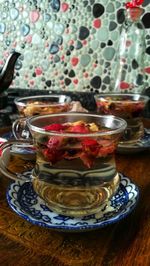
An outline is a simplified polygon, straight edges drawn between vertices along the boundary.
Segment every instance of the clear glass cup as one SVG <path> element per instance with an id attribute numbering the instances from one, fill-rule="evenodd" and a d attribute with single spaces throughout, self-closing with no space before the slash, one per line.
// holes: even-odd
<path id="1" fill-rule="evenodd" d="M 46 95 L 30 96 L 26 97 L 18 98 L 14 101 L 19 113 L 20 118 L 13 123 L 12 127 L 13 135 L 14 135 L 16 139 L 27 139 L 31 136 L 26 123 L 26 118 L 37 115 L 51 114 L 55 113 L 66 112 L 70 110 L 71 106 L 71 99 L 69 96 L 63 95 L 56 95 L 52 94 L 50 95 Z"/>
<path id="2" fill-rule="evenodd" d="M 56 114 L 37 116 L 27 119 L 27 123 L 33 138 L 33 143 L 36 153 L 36 161 L 31 180 L 33 184 L 34 189 L 37 193 L 47 204 L 51 209 L 58 213 L 65 215 L 82 216 L 97 213 L 115 193 L 119 185 L 119 176 L 116 167 L 115 158 L 114 154 L 116 150 L 118 142 L 126 126 L 126 122 L 120 118 L 112 116 L 103 116 L 86 113 L 62 113 Z M 3 152 L 0 162 L 1 171 L 10 178 L 15 179 L 22 179 L 21 175 L 18 176 L 9 172 L 5 162 L 3 159 L 8 147 L 13 147 L 16 143 L 26 147 L 28 142 L 16 140 L 1 145 Z M 5 158 L 9 158 L 8 154 Z"/>
<path id="3" fill-rule="evenodd" d="M 142 113 L 150 97 L 138 94 L 122 94 L 110 93 L 108 94 L 103 94 L 95 95 L 95 99 L 97 107 L 97 112 L 98 114 L 109 115 L 114 115 L 123 118 L 127 123 L 127 127 L 122 136 L 119 143 L 123 146 L 135 144 L 138 140 L 142 138 L 144 134 L 144 126 L 142 120 Z"/>

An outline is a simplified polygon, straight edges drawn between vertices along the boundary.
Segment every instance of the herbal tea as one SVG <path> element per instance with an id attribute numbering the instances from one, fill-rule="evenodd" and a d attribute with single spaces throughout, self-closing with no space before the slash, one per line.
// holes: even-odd
<path id="1" fill-rule="evenodd" d="M 15 103 L 19 113 L 20 118 L 13 123 L 12 127 L 13 135 L 14 135 L 16 139 L 27 139 L 32 138 L 28 128 L 26 124 L 26 119 L 32 116 L 39 115 L 51 114 L 55 113 L 68 112 L 71 108 L 71 99 L 69 96 L 61 95 L 56 95 L 53 94 L 49 95 L 42 95 L 26 97 L 19 98 L 15 99 Z"/>
<path id="2" fill-rule="evenodd" d="M 110 129 L 102 127 L 94 123 L 86 123 L 83 121 L 77 121 L 72 123 L 54 124 L 43 127 L 46 131 L 51 132 L 55 131 L 60 134 L 60 136 L 53 134 L 49 137 L 45 134 L 32 133 L 35 141 L 37 154 L 36 165 L 33 174 L 33 185 L 36 192 L 47 202 L 50 207 L 57 212 L 65 215 L 82 216 L 98 212 L 103 204 L 115 193 L 119 185 L 119 176 L 116 169 L 114 154 L 118 142 L 119 134 L 110 135 Z M 92 136 L 96 133 L 101 133 L 102 136 Z M 91 136 L 83 136 L 82 134 L 91 134 Z M 73 135 L 66 136 L 67 133 L 68 133 Z"/>
<path id="3" fill-rule="evenodd" d="M 20 116 L 26 117 L 30 117 L 36 115 L 50 114 L 53 113 L 66 112 L 69 110 L 70 106 L 70 101 L 71 101 L 70 97 L 63 95 L 39 95 L 41 96 L 36 96 L 26 97 L 20 98 L 15 100 L 15 103 L 18 109 Z"/>
<path id="4" fill-rule="evenodd" d="M 64 113 L 33 116 L 27 119 L 27 125 L 32 135 L 32 141 L 17 140 L 11 141 L 7 144 L 3 144 L 3 151 L 12 149 L 20 144 L 22 149 L 32 149 L 35 151 L 32 155 L 35 160 L 35 165 L 33 169 L 31 179 L 25 177 L 9 171 L 5 163 L 1 163 L 1 170 L 5 175 L 14 180 L 17 179 L 31 181 L 35 190 L 39 196 L 43 198 L 46 204 L 54 211 L 63 215 L 70 215 L 76 217 L 97 213 L 106 206 L 109 199 L 113 196 L 117 189 L 120 181 L 116 166 L 114 154 L 116 150 L 117 145 L 122 133 L 126 127 L 126 123 L 123 119 L 112 116 L 105 115 L 101 116 L 96 114 L 68 112 Z M 21 156 L 25 156 L 24 152 Z M 10 161 L 8 156 L 7 161 Z"/>
<path id="5" fill-rule="evenodd" d="M 143 110 L 144 110 L 148 97 L 146 96 L 142 96 L 135 94 L 108 94 L 104 95 L 98 95 L 95 97 L 97 106 L 97 112 L 101 114 L 109 114 L 117 116 L 122 118 L 126 120 L 127 124 L 127 127 L 120 141 L 121 144 L 133 144 L 137 142 L 144 134 L 144 129 L 142 119 L 141 120 Z"/>

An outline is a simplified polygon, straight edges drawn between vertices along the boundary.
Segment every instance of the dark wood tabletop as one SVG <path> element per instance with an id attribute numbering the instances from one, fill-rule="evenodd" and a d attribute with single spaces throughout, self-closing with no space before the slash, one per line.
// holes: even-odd
<path id="1" fill-rule="evenodd" d="M 100 229 L 93 231 L 77 233 L 68 233 L 55 231 L 32 224 L 23 219 L 11 210 L 6 200 L 6 191 L 8 186 L 11 181 L 1 175 L 0 180 L 0 266 L 13 266 L 17 265 L 30 266 L 34 265 L 63 266 L 110 266 L 150 266 L 150 151 L 144 151 L 132 154 L 116 154 L 117 170 L 128 176 L 131 180 L 137 184 L 140 190 L 140 198 L 138 204 L 132 213 L 122 220 L 116 223 Z M 13 169 L 20 167 L 20 171 L 27 169 L 32 167 L 32 163 L 27 165 L 23 163 L 21 158 L 16 158 L 11 165 Z M 149 120 L 148 125 L 150 126 Z"/>

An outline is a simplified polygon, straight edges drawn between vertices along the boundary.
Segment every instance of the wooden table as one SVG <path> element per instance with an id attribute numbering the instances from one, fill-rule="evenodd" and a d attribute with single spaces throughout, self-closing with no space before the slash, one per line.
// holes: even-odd
<path id="1" fill-rule="evenodd" d="M 0 194 L 0 266 L 13 266 L 17 265 L 32 266 L 42 265 L 55 266 L 103 266 L 107 265 L 116 266 L 150 266 L 150 151 L 149 151 L 128 155 L 124 155 L 116 154 L 117 169 L 122 172 L 133 180 L 140 187 L 140 199 L 136 208 L 129 216 L 117 223 L 95 231 L 80 233 L 66 233 L 54 231 L 34 225 L 24 220 L 11 210 L 6 200 L 6 190 L 10 181 L 4 177 L 0 178 L 0 185 L 1 189 Z M 22 165 L 21 161 L 16 161 L 17 166 L 18 165 Z M 31 165 L 19 167 L 31 167 Z M 13 164 L 15 170 L 16 165 Z"/>

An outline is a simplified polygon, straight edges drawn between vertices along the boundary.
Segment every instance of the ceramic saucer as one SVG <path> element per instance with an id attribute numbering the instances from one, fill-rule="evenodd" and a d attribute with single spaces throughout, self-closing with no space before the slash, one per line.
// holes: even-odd
<path id="1" fill-rule="evenodd" d="M 145 129 L 145 132 L 144 137 L 139 140 L 136 144 L 132 145 L 123 146 L 120 144 L 118 145 L 117 152 L 122 153 L 134 153 L 150 149 L 150 134 L 149 130 Z"/>
<path id="2" fill-rule="evenodd" d="M 91 215 L 78 218 L 60 215 L 56 213 L 49 209 L 41 198 L 34 192 L 33 187 L 31 182 L 17 181 L 11 184 L 7 191 L 7 200 L 10 207 L 20 216 L 26 220 L 36 225 L 43 226 L 55 230 L 60 230 L 64 231 L 77 232 L 97 229 L 116 222 L 122 219 L 130 213 L 135 207 L 137 203 L 139 196 L 139 190 L 137 186 L 127 177 L 120 173 L 121 182 L 119 188 L 117 192 L 108 203 L 101 211 L 95 215 Z M 26 174 L 30 174 L 28 171 Z"/>

